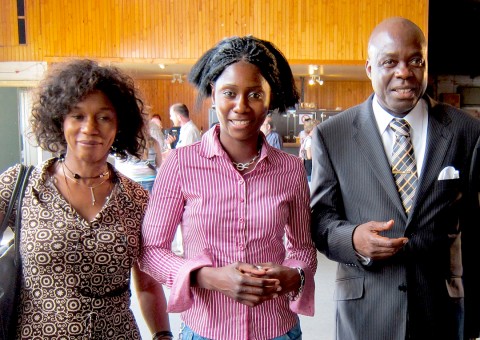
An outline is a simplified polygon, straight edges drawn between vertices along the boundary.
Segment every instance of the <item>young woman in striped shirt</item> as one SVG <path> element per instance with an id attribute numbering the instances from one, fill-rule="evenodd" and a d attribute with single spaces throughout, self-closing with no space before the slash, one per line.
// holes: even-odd
<path id="1" fill-rule="evenodd" d="M 310 316 L 314 314 L 314 275 L 317 263 L 316 251 L 311 239 L 309 226 L 310 222 L 309 193 L 304 167 L 300 159 L 268 145 L 260 129 L 269 110 L 285 111 L 299 100 L 291 70 L 284 56 L 272 43 L 249 36 L 224 39 L 202 56 L 191 70 L 189 79 L 198 89 L 200 105 L 204 98 L 210 97 L 215 107 L 219 123 L 204 134 L 201 141 L 179 149 L 175 149 L 160 169 L 144 221 L 142 268 L 171 289 L 168 305 L 168 312 L 181 312 L 182 324 L 181 339 L 276 339 L 302 339 L 298 313 Z M 171 244 L 179 223 L 183 227 L 184 257 L 177 256 L 171 250 Z"/>

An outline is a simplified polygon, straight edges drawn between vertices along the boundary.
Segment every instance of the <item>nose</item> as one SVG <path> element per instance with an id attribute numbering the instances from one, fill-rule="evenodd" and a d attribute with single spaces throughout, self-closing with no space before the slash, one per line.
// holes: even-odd
<path id="1" fill-rule="evenodd" d="M 94 134 L 98 133 L 98 131 L 97 122 L 95 118 L 91 117 L 87 117 L 85 120 L 83 125 L 82 126 L 82 132 L 88 134 Z"/>
<path id="2" fill-rule="evenodd" d="M 234 109 L 234 112 L 239 113 L 246 112 L 249 108 L 248 101 L 248 97 L 242 95 L 237 98 Z"/>
<path id="3" fill-rule="evenodd" d="M 412 75 L 412 72 L 408 64 L 404 62 L 399 62 L 396 68 L 395 75 L 398 77 L 406 79 Z"/>

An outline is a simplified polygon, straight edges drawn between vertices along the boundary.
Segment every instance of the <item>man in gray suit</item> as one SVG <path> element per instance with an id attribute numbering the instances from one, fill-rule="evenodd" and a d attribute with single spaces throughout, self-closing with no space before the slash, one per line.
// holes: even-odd
<path id="1" fill-rule="evenodd" d="M 468 339 L 479 336 L 480 319 L 479 308 L 479 283 L 475 281 L 480 273 L 480 222 L 479 203 L 480 121 L 451 106 L 436 102 L 425 94 L 427 83 L 427 43 L 424 35 L 418 26 L 406 19 L 395 17 L 381 22 L 373 31 L 369 40 L 366 70 L 375 92 L 365 102 L 319 124 L 313 135 L 312 210 L 312 236 L 319 251 L 338 263 L 334 297 L 336 301 L 336 340 Z M 401 139 L 389 125 L 393 118 L 401 118 L 407 132 L 404 141 L 409 140 L 409 169 L 401 170 L 393 166 L 399 155 L 394 153 Z M 410 177 L 408 182 L 396 185 L 397 174 Z M 405 183 L 409 188 L 410 201 L 403 196 Z"/>

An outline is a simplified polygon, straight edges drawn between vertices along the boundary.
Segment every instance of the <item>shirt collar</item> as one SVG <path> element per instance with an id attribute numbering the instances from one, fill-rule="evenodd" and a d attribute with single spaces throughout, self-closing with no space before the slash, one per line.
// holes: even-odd
<path id="1" fill-rule="evenodd" d="M 220 124 L 218 124 L 206 131 L 202 137 L 201 148 L 201 153 L 205 158 L 211 158 L 215 156 L 224 157 L 228 157 L 220 142 L 219 138 L 220 130 Z M 262 147 L 260 155 L 260 161 L 264 158 L 268 158 L 276 149 L 270 146 L 266 140 L 266 138 L 262 132 L 260 135 L 263 140 Z"/>
<path id="2" fill-rule="evenodd" d="M 426 103 L 424 99 L 420 99 L 416 105 L 404 118 L 408 122 L 411 127 L 412 131 L 422 131 L 423 120 L 425 115 L 427 111 L 427 107 Z M 381 135 L 389 128 L 389 124 L 394 117 L 380 106 L 376 95 L 375 94 L 372 103 L 374 115 Z"/>

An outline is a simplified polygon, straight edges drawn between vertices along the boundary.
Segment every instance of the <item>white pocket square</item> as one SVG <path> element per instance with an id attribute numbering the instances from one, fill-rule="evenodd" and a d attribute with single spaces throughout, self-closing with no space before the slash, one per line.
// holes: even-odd
<path id="1" fill-rule="evenodd" d="M 438 177 L 438 180 L 443 180 L 458 179 L 459 177 L 459 171 L 455 169 L 455 168 L 451 166 L 447 166 L 441 171 Z"/>

